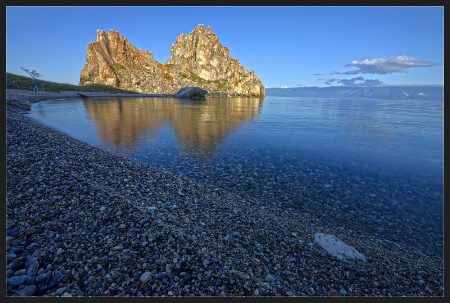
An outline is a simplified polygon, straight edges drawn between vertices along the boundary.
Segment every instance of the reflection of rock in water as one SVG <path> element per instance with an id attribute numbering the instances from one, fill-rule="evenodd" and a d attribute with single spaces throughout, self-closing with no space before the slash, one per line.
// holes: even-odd
<path id="1" fill-rule="evenodd" d="M 208 99 L 205 101 L 188 101 L 188 103 L 181 104 L 179 117 L 171 121 L 179 143 L 184 148 L 186 153 L 197 153 L 198 156 L 205 157 L 213 156 L 216 148 L 221 139 L 225 138 L 229 132 L 234 131 L 242 122 L 249 121 L 256 117 L 262 104 L 262 99 L 252 98 L 232 98 L 228 99 Z"/>
<path id="2" fill-rule="evenodd" d="M 161 107 L 173 108 L 173 99 L 168 99 L 160 100 L 159 105 L 154 102 L 149 102 L 143 98 L 135 98 L 131 99 L 125 98 L 107 98 L 96 101 L 88 100 L 83 101 L 90 119 L 95 122 L 98 128 L 98 134 L 101 140 L 113 146 L 130 147 L 134 145 L 142 132 L 150 130 L 156 131 L 164 119 L 157 114 L 161 112 Z"/>
<path id="3" fill-rule="evenodd" d="M 180 100 L 172 98 L 111 98 L 99 100 L 83 100 L 90 119 L 96 123 L 100 139 L 113 146 L 130 147 L 136 143 L 140 134 L 146 132 L 151 131 L 155 133 L 164 122 L 168 122 L 173 127 L 178 142 L 184 151 L 190 154 L 196 154 L 196 156 L 205 157 L 213 156 L 219 141 L 238 127 L 240 123 L 251 120 L 258 115 L 263 99 L 255 98 L 216 98 L 199 101 L 189 100 Z"/>

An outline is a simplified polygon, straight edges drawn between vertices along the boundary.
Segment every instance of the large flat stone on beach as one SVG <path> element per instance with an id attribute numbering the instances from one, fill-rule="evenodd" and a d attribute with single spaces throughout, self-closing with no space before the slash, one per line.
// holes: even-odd
<path id="1" fill-rule="evenodd" d="M 346 244 L 334 236 L 330 234 L 316 233 L 315 236 L 315 241 L 318 245 L 324 249 L 330 254 L 336 257 L 341 260 L 346 261 L 350 259 L 357 259 L 367 261 L 366 257 L 360 253 L 354 248 Z"/>

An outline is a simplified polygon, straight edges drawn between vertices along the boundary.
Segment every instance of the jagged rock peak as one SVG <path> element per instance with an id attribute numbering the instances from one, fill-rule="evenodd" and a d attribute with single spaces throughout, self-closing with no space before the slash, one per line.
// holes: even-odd
<path id="1" fill-rule="evenodd" d="M 198 24 L 190 34 L 181 34 L 176 37 L 176 43 L 172 44 L 170 57 L 165 64 L 158 63 L 150 51 L 136 48 L 122 35 L 118 31 L 110 29 L 108 33 L 97 29 L 97 41 L 88 44 L 85 64 L 80 73 L 80 85 L 99 83 L 143 93 L 157 93 L 174 94 L 182 88 L 194 86 L 207 90 L 209 96 L 265 96 L 265 90 L 260 80 L 252 71 L 243 67 L 238 60 L 230 57 L 228 48 L 221 45 L 217 36 L 209 25 L 205 29 L 203 24 Z"/>

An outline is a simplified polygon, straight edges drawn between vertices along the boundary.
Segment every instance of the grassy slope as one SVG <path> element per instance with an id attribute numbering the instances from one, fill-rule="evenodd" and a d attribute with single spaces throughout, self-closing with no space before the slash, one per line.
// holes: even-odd
<path id="1" fill-rule="evenodd" d="M 139 93 L 131 91 L 119 89 L 112 87 L 104 85 L 98 84 L 82 86 L 72 85 L 71 84 L 59 83 L 37 79 L 38 90 L 42 90 L 42 83 L 44 83 L 44 90 L 50 92 L 71 91 L 96 92 L 119 93 L 132 93 L 139 94 Z M 7 83 L 15 82 L 20 89 L 29 90 L 33 90 L 31 77 L 27 76 L 22 76 L 15 74 L 10 73 L 6 73 L 6 79 Z M 9 88 L 16 88 L 14 87 L 6 87 Z"/>

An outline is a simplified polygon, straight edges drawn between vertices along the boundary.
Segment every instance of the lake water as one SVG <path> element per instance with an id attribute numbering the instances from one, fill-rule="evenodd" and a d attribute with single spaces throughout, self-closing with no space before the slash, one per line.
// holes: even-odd
<path id="1" fill-rule="evenodd" d="M 268 96 L 264 99 L 254 98 L 223 98 L 200 100 L 185 100 L 170 98 L 94 98 L 45 101 L 33 104 L 29 117 L 92 145 L 156 168 L 201 180 L 222 188 L 291 208 L 316 208 L 324 220 L 334 220 L 336 226 L 359 226 L 380 236 L 442 256 L 443 238 L 443 128 L 444 122 L 443 101 L 404 100 L 330 99 Z"/>

